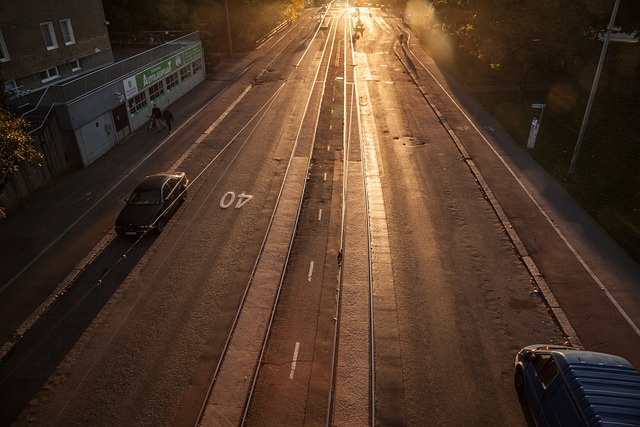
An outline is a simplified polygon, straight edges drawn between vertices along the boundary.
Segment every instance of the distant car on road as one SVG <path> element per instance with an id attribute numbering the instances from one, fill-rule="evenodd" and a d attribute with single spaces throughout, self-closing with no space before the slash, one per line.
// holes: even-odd
<path id="1" fill-rule="evenodd" d="M 577 348 L 554 345 L 538 345 L 525 346 L 517 353 L 515 363 L 515 386 L 518 393 L 532 412 L 538 426 L 544 427 L 587 426 L 640 426 L 640 375 L 629 361 L 621 357 L 609 354 L 581 350 Z"/>
<path id="2" fill-rule="evenodd" d="M 159 233 L 163 230 L 167 220 L 172 216 L 182 202 L 186 199 L 188 183 L 188 179 L 185 173 L 181 172 L 174 173 L 163 173 L 147 176 L 135 189 L 130 197 L 126 200 L 126 204 L 117 218 L 115 228 L 118 234 L 124 236 L 139 236 L 152 231 Z"/>

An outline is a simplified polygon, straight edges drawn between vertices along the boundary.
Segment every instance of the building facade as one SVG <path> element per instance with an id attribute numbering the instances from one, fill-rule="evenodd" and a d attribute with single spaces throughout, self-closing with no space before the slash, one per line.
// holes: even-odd
<path id="1" fill-rule="evenodd" d="M 106 21 L 101 0 L 58 0 L 54 1 L 40 0 L 32 1 L 0 0 L 1 17 L 0 22 L 0 77 L 4 82 L 5 89 L 15 98 L 24 98 L 23 103 L 30 102 L 28 94 L 38 91 L 53 83 L 58 83 L 114 62 L 108 31 L 108 22 Z"/>
<path id="2" fill-rule="evenodd" d="M 23 166 L 2 183 L 0 205 L 10 209 L 31 193 L 70 171 L 87 166 L 147 122 L 153 103 L 164 108 L 187 93 L 204 80 L 203 53 L 198 33 L 170 37 L 157 46 L 118 62 L 114 61 L 101 0 L 27 0 L 23 6 L 15 0 L 0 0 L 0 77 L 5 83 L 5 89 L 31 125 L 31 133 L 37 149 L 44 154 L 43 167 Z"/>

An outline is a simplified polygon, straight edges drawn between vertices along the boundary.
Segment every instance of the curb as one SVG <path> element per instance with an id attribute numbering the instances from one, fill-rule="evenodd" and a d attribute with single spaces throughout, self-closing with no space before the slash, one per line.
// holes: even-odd
<path id="1" fill-rule="evenodd" d="M 453 141 L 481 188 L 514 246 L 515 252 L 529 272 L 536 288 L 536 292 L 541 294 L 548 309 L 565 336 L 565 344 L 582 349 L 584 347 L 575 330 L 571 324 L 564 311 L 560 306 L 546 282 L 508 218 L 464 146 L 444 117 L 420 83 L 417 76 L 394 49 L 396 56 L 403 66 Z M 403 43 L 401 44 L 402 49 L 406 56 Z"/>
<path id="2" fill-rule="evenodd" d="M 72 269 L 69 273 L 37 308 L 16 330 L 11 339 L 5 342 L 0 348 L 0 361 L 3 361 L 22 337 L 38 320 L 67 290 L 84 270 L 111 242 L 116 236 L 114 232 L 108 232 L 102 238 L 80 262 L 77 266 Z"/>

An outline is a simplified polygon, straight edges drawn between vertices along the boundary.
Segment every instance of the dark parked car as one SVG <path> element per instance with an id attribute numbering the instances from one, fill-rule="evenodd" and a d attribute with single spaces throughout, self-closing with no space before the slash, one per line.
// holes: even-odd
<path id="1" fill-rule="evenodd" d="M 162 231 L 166 222 L 177 209 L 182 201 L 186 200 L 188 181 L 186 174 L 181 172 L 164 173 L 147 176 L 136 188 L 126 201 L 126 205 L 117 218 L 115 228 L 118 235 L 131 236 L 139 236 L 153 230 L 158 233 Z"/>
<path id="2" fill-rule="evenodd" d="M 532 413 L 539 427 L 594 426 L 640 426 L 640 375 L 629 361 L 621 357 L 609 354 L 581 350 L 576 348 L 554 345 L 537 345 L 526 346 L 517 353 L 515 364 L 515 387 Z"/>

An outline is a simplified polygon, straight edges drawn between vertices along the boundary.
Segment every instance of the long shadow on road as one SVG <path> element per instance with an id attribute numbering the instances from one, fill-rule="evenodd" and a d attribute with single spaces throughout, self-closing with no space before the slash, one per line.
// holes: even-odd
<path id="1" fill-rule="evenodd" d="M 136 243 L 122 238 L 116 238 L 107 247 L 77 278 L 64 294 L 50 307 L 15 345 L 0 365 L 0 426 L 8 426 L 12 424 L 75 344 L 153 243 L 154 237 L 145 237 Z"/>

